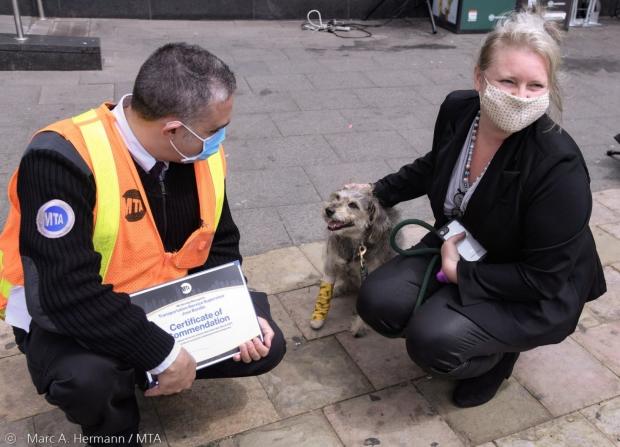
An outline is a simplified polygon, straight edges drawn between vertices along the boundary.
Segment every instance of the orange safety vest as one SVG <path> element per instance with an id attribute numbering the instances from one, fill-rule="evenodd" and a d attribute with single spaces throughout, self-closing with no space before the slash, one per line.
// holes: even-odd
<path id="1" fill-rule="evenodd" d="M 132 158 L 115 126 L 115 119 L 106 103 L 99 107 L 72 118 L 55 123 L 39 131 L 54 131 L 70 141 L 84 160 L 94 175 L 97 193 L 94 214 L 94 226 L 93 241 L 94 249 L 101 255 L 100 274 L 103 283 L 112 285 L 115 292 L 129 293 L 187 275 L 188 269 L 200 266 L 206 262 L 223 207 L 226 163 L 223 147 L 206 160 L 194 162 L 194 166 L 200 207 L 201 227 L 192 233 L 180 250 L 174 253 L 166 252 L 158 232 L 148 201 Z M 23 288 L 24 278 L 19 249 L 20 207 L 16 190 L 18 173 L 16 169 L 9 183 L 10 210 L 5 227 L 0 237 L 0 318 L 4 319 L 8 301 L 15 295 L 16 299 L 24 299 Z"/>

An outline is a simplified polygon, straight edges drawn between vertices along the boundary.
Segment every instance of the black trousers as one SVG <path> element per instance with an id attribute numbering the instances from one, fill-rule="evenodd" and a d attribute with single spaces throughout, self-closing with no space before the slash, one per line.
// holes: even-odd
<path id="1" fill-rule="evenodd" d="M 428 372 L 457 379 L 476 377 L 486 372 L 494 366 L 506 352 L 516 352 L 522 350 L 506 344 L 494 337 L 464 315 L 449 307 L 449 303 L 459 303 L 458 289 L 456 285 L 439 283 L 433 278 L 430 282 L 425 301 L 414 315 L 413 311 L 421 282 L 430 257 L 403 257 L 399 255 L 371 273 L 361 287 L 357 305 L 358 312 L 364 321 L 379 333 L 387 337 L 405 337 L 408 354 L 413 361 Z"/>
<path id="2" fill-rule="evenodd" d="M 71 422 L 81 425 L 84 435 L 97 437 L 114 435 L 118 439 L 125 434 L 126 441 L 131 433 L 136 433 L 140 419 L 135 392 L 136 385 L 144 384 L 145 373 L 121 362 L 117 359 L 100 355 L 86 349 L 69 337 L 45 331 L 33 323 L 28 334 L 20 330 L 16 334 L 16 341 L 26 356 L 29 371 L 38 393 L 43 394 L 48 402 L 61 408 Z M 268 356 L 260 360 L 249 363 L 235 362 L 231 359 L 197 371 L 197 379 L 255 376 L 268 372 L 282 360 L 286 349 L 283 334 L 271 317 L 267 296 L 263 293 L 250 292 L 257 314 L 268 321 L 275 333 Z"/>

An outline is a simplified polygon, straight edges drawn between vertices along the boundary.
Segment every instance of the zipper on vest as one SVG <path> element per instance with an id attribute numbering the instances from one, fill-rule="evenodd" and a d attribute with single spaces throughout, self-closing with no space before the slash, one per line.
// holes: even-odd
<path id="1" fill-rule="evenodd" d="M 164 181 L 160 176 L 159 181 L 162 199 L 163 217 L 163 231 L 162 240 L 164 241 L 166 240 L 167 230 L 167 218 L 166 195 L 166 190 Z"/>

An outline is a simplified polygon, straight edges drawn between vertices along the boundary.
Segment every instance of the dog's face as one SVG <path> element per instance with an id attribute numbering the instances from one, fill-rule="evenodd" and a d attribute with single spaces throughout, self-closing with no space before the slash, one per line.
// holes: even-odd
<path id="1" fill-rule="evenodd" d="M 331 194 L 329 200 L 323 210 L 323 217 L 327 224 L 327 229 L 332 233 L 344 237 L 356 239 L 361 239 L 380 227 L 387 227 L 389 223 L 385 212 L 371 192 L 370 188 L 344 188 Z"/>

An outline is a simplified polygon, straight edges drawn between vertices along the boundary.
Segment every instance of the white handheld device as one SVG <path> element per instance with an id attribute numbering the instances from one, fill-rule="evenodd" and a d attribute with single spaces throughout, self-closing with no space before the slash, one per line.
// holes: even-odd
<path id="1" fill-rule="evenodd" d="M 468 261 L 478 261 L 486 254 L 486 250 L 482 246 L 458 220 L 454 219 L 437 231 L 444 241 L 453 236 L 464 232 L 466 233 L 466 237 L 456 244 L 458 251 L 462 258 Z"/>

